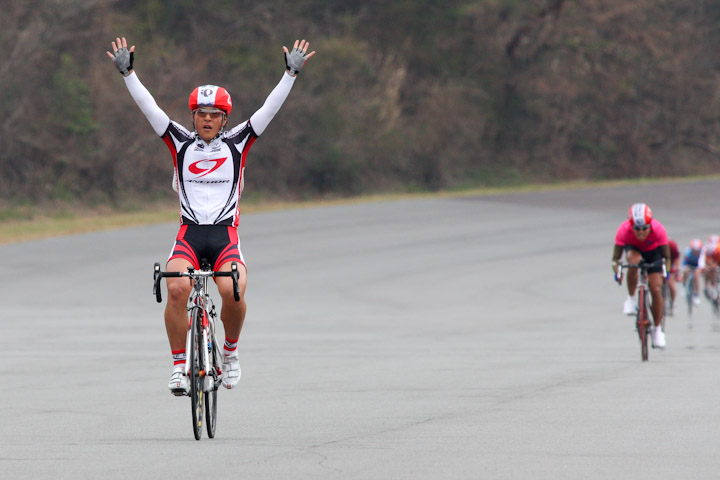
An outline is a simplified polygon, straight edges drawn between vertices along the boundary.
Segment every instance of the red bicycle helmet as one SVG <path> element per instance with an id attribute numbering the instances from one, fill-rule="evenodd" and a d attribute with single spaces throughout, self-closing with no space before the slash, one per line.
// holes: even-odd
<path id="1" fill-rule="evenodd" d="M 634 203 L 630 208 L 628 214 L 628 220 L 633 227 L 642 227 L 649 226 L 653 218 L 652 210 L 644 203 Z"/>
<path id="2" fill-rule="evenodd" d="M 191 111 L 195 110 L 202 107 L 212 107 L 220 109 L 229 115 L 232 109 L 232 101 L 230 96 L 225 88 L 212 85 L 204 85 L 195 88 L 190 95 L 188 104 Z"/>

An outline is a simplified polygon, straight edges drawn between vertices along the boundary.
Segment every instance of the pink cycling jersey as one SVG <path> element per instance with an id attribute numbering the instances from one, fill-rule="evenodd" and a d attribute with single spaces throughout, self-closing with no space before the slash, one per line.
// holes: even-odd
<path id="1" fill-rule="evenodd" d="M 624 221 L 618 228 L 615 240 L 615 244 L 619 246 L 631 246 L 642 252 L 646 252 L 654 250 L 660 246 L 668 244 L 668 238 L 665 227 L 658 221 L 654 219 L 651 222 L 651 227 L 650 232 L 645 240 L 638 240 L 634 234 L 632 224 L 628 221 Z"/>

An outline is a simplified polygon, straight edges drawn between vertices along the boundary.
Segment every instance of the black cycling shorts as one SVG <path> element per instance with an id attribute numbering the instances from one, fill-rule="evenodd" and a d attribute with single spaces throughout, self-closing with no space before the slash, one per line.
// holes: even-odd
<path id="1" fill-rule="evenodd" d="M 626 245 L 625 247 L 625 251 L 633 250 L 639 252 L 642 256 L 643 260 L 647 263 L 651 263 L 655 262 L 664 258 L 662 255 L 662 247 L 657 247 L 656 249 L 648 251 L 640 251 L 637 247 Z M 658 266 L 653 267 L 648 269 L 648 273 L 662 273 L 662 263 L 659 263 Z"/>
<path id="2" fill-rule="evenodd" d="M 229 261 L 235 261 L 245 266 L 244 259 L 240 250 L 237 228 L 225 225 L 205 225 L 185 224 L 180 227 L 168 261 L 177 258 L 182 258 L 189 261 L 195 269 L 200 269 L 200 262 L 203 258 L 208 261 L 214 271 L 218 271 L 223 264 Z"/>

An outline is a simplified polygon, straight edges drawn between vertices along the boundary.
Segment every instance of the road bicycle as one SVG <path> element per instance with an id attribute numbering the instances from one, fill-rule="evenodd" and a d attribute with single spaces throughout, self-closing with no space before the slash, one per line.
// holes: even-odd
<path id="1" fill-rule="evenodd" d="M 670 282 L 666 279 L 663 283 L 662 291 L 663 303 L 663 331 L 665 327 L 664 323 L 666 318 L 674 316 L 674 311 L 673 299 L 670 290 Z"/>
<path id="2" fill-rule="evenodd" d="M 683 283 L 684 284 L 686 301 L 687 305 L 688 317 L 691 318 L 692 316 L 692 312 L 695 306 L 694 303 L 697 294 L 695 276 L 695 272 L 697 267 L 691 265 L 687 265 L 687 270 L 685 273 L 686 277 Z"/>
<path id="3" fill-rule="evenodd" d="M 638 275 L 638 281 L 636 289 L 637 304 L 636 319 L 636 329 L 640 340 L 642 361 L 647 361 L 649 356 L 649 346 L 653 324 L 653 320 L 650 314 L 650 293 L 648 285 L 648 269 L 662 265 L 662 271 L 664 282 L 666 277 L 666 269 L 664 261 L 662 259 L 655 262 L 647 263 L 643 261 L 637 264 L 622 263 L 618 265 L 618 269 L 616 273 L 616 279 L 619 284 L 623 269 L 636 268 L 639 270 Z M 665 321 L 664 308 L 661 323 L 662 327 L 664 331 Z M 651 347 L 656 348 L 654 344 Z"/>
<path id="4" fill-rule="evenodd" d="M 193 431 L 196 440 L 200 440 L 202 435 L 203 417 L 205 417 L 208 438 L 214 438 L 217 418 L 217 390 L 221 384 L 223 357 L 215 332 L 215 323 L 217 316 L 214 304 L 208 293 L 207 286 L 208 278 L 231 277 L 233 281 L 234 297 L 239 301 L 238 271 L 236 262 L 232 262 L 230 272 L 214 272 L 206 261 L 202 261 L 200 271 L 188 266 L 187 272 L 162 272 L 159 263 L 154 263 L 154 285 L 153 292 L 158 303 L 162 302 L 160 282 L 162 278 L 188 277 L 192 287 L 187 304 L 189 326 L 186 343 L 186 351 L 190 355 L 186 362 L 186 374 L 190 384 L 190 390 Z"/>

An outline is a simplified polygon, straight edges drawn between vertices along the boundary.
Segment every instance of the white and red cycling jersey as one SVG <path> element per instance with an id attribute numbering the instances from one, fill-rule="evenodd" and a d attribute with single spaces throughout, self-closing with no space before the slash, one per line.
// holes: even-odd
<path id="1" fill-rule="evenodd" d="M 170 118 L 156 103 L 149 91 L 142 84 L 133 72 L 124 78 L 129 92 L 156 132 L 162 138 L 172 154 L 180 206 L 181 223 L 201 225 L 229 225 L 237 228 L 240 213 L 239 202 L 243 187 L 246 156 L 254 141 L 261 135 L 280 108 L 290 92 L 295 78 L 286 73 L 267 98 L 263 106 L 247 120 L 228 130 L 222 132 L 208 143 L 198 136 L 197 132 L 191 132 Z"/>

